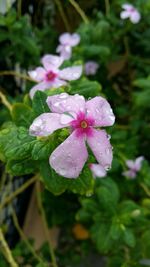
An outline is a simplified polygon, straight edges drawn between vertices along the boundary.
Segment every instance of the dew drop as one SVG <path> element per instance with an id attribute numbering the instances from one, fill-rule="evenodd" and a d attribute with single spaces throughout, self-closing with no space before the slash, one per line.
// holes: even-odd
<path id="1" fill-rule="evenodd" d="M 59 169 L 59 174 L 63 176 L 67 174 L 65 173 L 67 173 L 65 169 Z"/>
<path id="2" fill-rule="evenodd" d="M 63 99 L 68 97 L 68 94 L 67 93 L 63 93 L 61 94 L 60 94 L 59 98 Z"/>
<path id="3" fill-rule="evenodd" d="M 107 171 L 110 170 L 111 166 L 112 165 L 105 165 L 104 169 Z"/>
<path id="4" fill-rule="evenodd" d="M 111 151 L 111 147 L 109 147 L 105 149 L 106 154 L 109 155 L 110 155 Z"/>
<path id="5" fill-rule="evenodd" d="M 108 134 L 107 137 L 108 141 L 109 140 L 111 139 L 111 135 Z"/>
<path id="6" fill-rule="evenodd" d="M 55 102 L 54 105 L 56 107 L 58 107 L 60 104 L 60 102 Z"/>

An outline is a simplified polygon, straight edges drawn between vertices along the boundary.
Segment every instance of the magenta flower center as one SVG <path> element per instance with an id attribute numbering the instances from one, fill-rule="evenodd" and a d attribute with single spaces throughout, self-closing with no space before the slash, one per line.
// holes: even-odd
<path id="1" fill-rule="evenodd" d="M 79 114 L 78 112 L 77 118 L 71 122 L 71 128 L 72 126 L 73 130 L 76 130 L 77 136 L 78 137 L 85 135 L 90 136 L 91 136 L 93 131 L 92 130 L 92 129 L 94 125 L 94 119 L 88 116 L 86 116 L 86 114 L 82 112 L 80 112 Z"/>
<path id="2" fill-rule="evenodd" d="M 48 71 L 46 74 L 46 81 L 50 82 L 54 81 L 57 76 L 57 74 L 52 71 Z"/>

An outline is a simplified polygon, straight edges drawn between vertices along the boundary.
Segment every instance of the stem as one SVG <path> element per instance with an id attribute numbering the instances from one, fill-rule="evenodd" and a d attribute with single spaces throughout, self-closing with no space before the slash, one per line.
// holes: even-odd
<path id="1" fill-rule="evenodd" d="M 109 0 L 105 0 L 105 4 L 106 16 L 108 16 L 110 12 L 110 5 Z"/>
<path id="2" fill-rule="evenodd" d="M 68 22 L 67 19 L 67 18 L 64 11 L 60 0 L 55 0 L 57 6 L 63 21 L 65 26 L 68 32 L 69 30 L 70 32 L 70 27 Z"/>
<path id="3" fill-rule="evenodd" d="M 51 240 L 49 236 L 50 235 L 49 232 L 46 219 L 44 210 L 42 204 L 41 195 L 40 182 L 38 181 L 36 182 L 36 186 L 37 200 L 39 209 L 41 216 L 42 222 L 43 220 L 43 225 L 46 239 L 47 239 L 49 246 L 50 256 L 51 254 L 52 263 L 53 267 L 58 267 L 56 260 L 55 254 L 54 253 L 53 246 Z"/>
<path id="4" fill-rule="evenodd" d="M 12 108 L 12 106 L 9 102 L 4 94 L 0 91 L 0 97 L 3 104 L 7 107 L 10 112 L 11 112 Z"/>
<path id="5" fill-rule="evenodd" d="M 21 186 L 15 191 L 10 195 L 7 197 L 5 199 L 0 205 L 0 210 L 6 205 L 13 200 L 16 196 L 20 194 L 33 183 L 37 180 L 37 175 L 33 177 Z"/>
<path id="6" fill-rule="evenodd" d="M 15 211 L 13 210 L 12 216 L 14 224 L 20 236 L 26 245 L 27 247 L 30 251 L 36 260 L 41 263 L 44 264 L 45 267 L 48 265 L 45 265 L 45 264 L 41 258 L 35 251 L 29 242 L 26 238 L 25 234 L 24 233 L 20 227 Z"/>
<path id="7" fill-rule="evenodd" d="M 7 75 L 17 76 L 17 77 L 27 80 L 34 82 L 35 81 L 26 75 L 18 73 L 14 71 L 0 71 L 0 76 Z"/>
<path id="8" fill-rule="evenodd" d="M 80 7 L 78 3 L 74 0 L 69 0 L 70 4 L 74 7 L 77 12 L 81 17 L 83 21 L 84 21 L 87 25 L 89 22 L 88 18 L 85 13 Z"/>
<path id="9" fill-rule="evenodd" d="M 17 7 L 18 14 L 18 18 L 22 17 L 21 16 L 22 6 L 22 0 L 18 0 Z"/>
<path id="10" fill-rule="evenodd" d="M 140 183 L 140 185 L 143 189 L 147 195 L 149 198 L 150 196 L 150 191 L 144 183 Z"/>
<path id="11" fill-rule="evenodd" d="M 15 261 L 13 257 L 10 249 L 5 239 L 2 231 L 0 227 L 0 243 L 3 249 L 3 251 L 2 251 L 4 256 L 9 264 L 10 264 L 11 267 L 19 267 L 19 266 Z"/>

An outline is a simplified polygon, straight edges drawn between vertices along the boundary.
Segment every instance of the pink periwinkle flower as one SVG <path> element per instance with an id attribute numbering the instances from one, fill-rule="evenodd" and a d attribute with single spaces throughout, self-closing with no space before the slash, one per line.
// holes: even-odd
<path id="1" fill-rule="evenodd" d="M 60 43 L 56 49 L 56 52 L 61 54 L 60 55 L 60 56 L 67 60 L 71 58 L 72 52 L 72 47 L 73 47 L 79 44 L 80 40 L 80 35 L 76 33 L 72 34 L 68 33 L 64 33 L 60 35 L 59 40 Z"/>
<path id="2" fill-rule="evenodd" d="M 77 178 L 82 170 L 83 167 L 88 158 L 88 154 L 86 146 L 86 141 L 96 158 L 98 162 L 102 167 L 106 169 L 110 168 L 112 160 L 112 148 L 110 143 L 109 138 L 105 130 L 99 130 L 95 128 L 100 127 L 110 126 L 114 124 L 115 117 L 111 108 L 108 102 L 104 98 L 99 96 L 87 101 L 85 101 L 84 97 L 78 94 L 74 95 L 68 95 L 67 93 L 63 93 L 59 95 L 49 96 L 47 99 L 47 103 L 52 113 L 46 113 L 42 114 L 34 120 L 32 124 L 29 129 L 30 135 L 37 136 L 47 136 L 51 134 L 56 130 L 61 128 L 68 127 L 71 129 L 71 133 L 69 137 L 54 150 L 50 156 L 49 162 L 51 166 L 58 174 L 67 178 Z"/>
<path id="3" fill-rule="evenodd" d="M 106 176 L 107 172 L 108 169 L 107 169 L 103 167 L 99 164 L 98 164 L 93 163 L 89 164 L 89 167 L 92 173 L 94 178 L 99 177 L 97 178 L 102 178 Z"/>
<path id="4" fill-rule="evenodd" d="M 87 76 L 91 75 L 95 75 L 99 67 L 99 64 L 94 61 L 87 61 L 85 64 L 84 68 L 85 72 L 85 73 Z"/>
<path id="5" fill-rule="evenodd" d="M 123 4 L 122 7 L 124 9 L 120 14 L 121 19 L 125 19 L 129 18 L 131 22 L 135 24 L 139 22 L 141 18 L 141 14 L 139 12 L 133 5 L 129 4 Z"/>
<path id="6" fill-rule="evenodd" d="M 128 160 L 127 159 L 126 164 L 129 169 L 130 170 L 128 170 L 124 172 L 123 173 L 124 176 L 129 177 L 134 179 L 139 171 L 140 171 L 142 164 L 142 160 L 143 162 L 144 158 L 145 157 L 141 156 L 139 157 L 134 160 Z"/>
<path id="7" fill-rule="evenodd" d="M 53 88 L 57 88 L 61 86 L 65 86 L 67 83 L 66 81 L 76 80 L 76 79 L 80 78 L 80 77 L 82 73 L 82 66 L 78 66 L 68 67 L 63 69 L 59 69 L 60 65 L 62 64 L 64 60 L 62 57 L 51 55 L 46 55 L 42 58 L 41 62 L 42 60 L 43 67 L 38 67 L 34 70 L 28 72 L 29 76 L 34 80 L 38 82 L 38 84 L 33 87 L 30 91 L 30 96 L 32 99 L 34 95 L 37 90 L 43 91 L 46 89 Z"/>

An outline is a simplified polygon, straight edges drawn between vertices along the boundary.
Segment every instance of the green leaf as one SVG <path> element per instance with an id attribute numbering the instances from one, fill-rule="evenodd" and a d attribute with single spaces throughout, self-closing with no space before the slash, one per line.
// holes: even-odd
<path id="1" fill-rule="evenodd" d="M 44 160 L 42 159 L 48 160 L 49 157 L 53 149 L 53 143 L 52 145 L 53 139 L 51 136 L 46 138 L 37 139 L 33 147 L 32 152 L 32 158 L 35 160 Z"/>
<path id="2" fill-rule="evenodd" d="M 17 126 L 22 126 L 29 127 L 31 124 L 34 118 L 34 116 L 33 112 L 31 108 L 25 104 L 21 103 L 17 103 L 13 105 L 12 110 L 12 118 L 14 122 L 15 122 Z"/>
<path id="3" fill-rule="evenodd" d="M 134 247 L 136 243 L 136 242 L 134 234 L 131 229 L 127 228 L 125 228 L 124 233 L 124 242 L 130 247 Z"/>
<path id="4" fill-rule="evenodd" d="M 99 252 L 104 253 L 109 253 L 107 252 L 111 249 L 112 245 L 112 241 L 111 237 L 109 233 L 110 228 L 108 227 L 111 227 L 107 224 L 97 223 L 99 224 L 94 224 L 91 229 L 91 236 L 96 245 L 97 248 Z"/>
<path id="5" fill-rule="evenodd" d="M 87 79 L 86 80 L 85 78 L 81 80 L 80 83 L 78 81 L 74 81 L 70 82 L 70 86 L 69 91 L 71 94 L 78 94 L 82 95 L 87 98 L 91 97 L 95 97 L 95 96 L 100 94 L 102 88 L 100 84 L 96 81 L 91 81 Z"/>
<path id="6" fill-rule="evenodd" d="M 44 92 L 38 91 L 37 91 L 34 96 L 33 101 L 33 109 L 36 116 L 38 116 L 43 113 L 50 112 L 50 110 L 46 102 L 47 96 Z"/>
<path id="7" fill-rule="evenodd" d="M 6 159 L 11 159 L 18 160 L 26 158 L 31 155 L 30 154 L 30 153 L 36 141 L 36 138 L 29 135 L 28 131 L 26 128 L 22 127 L 17 128 L 13 123 L 9 123 L 11 124 L 7 124 L 6 128 L 2 129 L 0 132 L 0 151 L 1 159 L 4 161 L 8 160 Z"/>
<path id="8" fill-rule="evenodd" d="M 30 158 L 26 159 L 20 160 L 10 160 L 7 162 L 6 169 L 9 173 L 15 176 L 24 175 L 28 174 L 33 173 L 37 170 L 37 168 L 35 164 L 35 161 L 34 161 Z"/>

